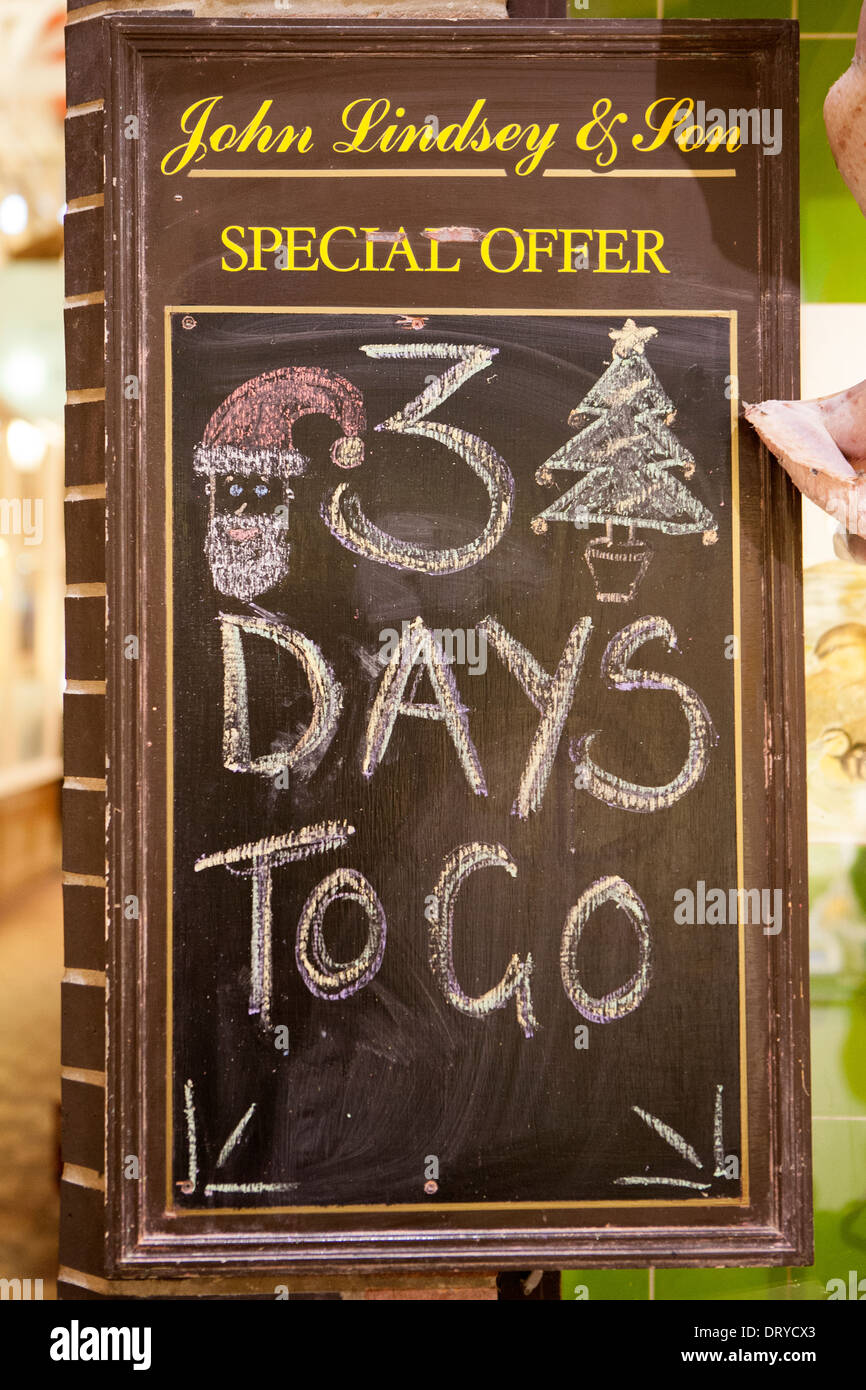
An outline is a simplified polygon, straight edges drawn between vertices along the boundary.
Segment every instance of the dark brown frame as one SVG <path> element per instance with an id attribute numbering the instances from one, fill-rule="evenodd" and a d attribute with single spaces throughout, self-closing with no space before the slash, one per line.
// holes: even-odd
<path id="1" fill-rule="evenodd" d="M 148 630 L 148 565 L 159 571 L 162 538 L 143 532 L 139 509 L 144 416 L 126 409 L 122 380 L 138 361 L 146 398 L 147 374 L 136 278 L 138 250 L 136 142 L 123 140 L 119 122 L 108 127 L 106 225 L 108 608 L 108 829 L 109 978 L 107 1263 L 113 1276 L 369 1272 L 383 1269 L 523 1268 L 579 1266 L 804 1264 L 810 1261 L 811 1239 L 803 667 L 801 633 L 799 497 L 781 470 L 763 453 L 760 535 L 760 611 L 743 613 L 744 646 L 755 653 L 751 675 L 762 682 L 767 758 L 759 779 L 753 765 L 745 788 L 751 816 L 764 818 L 764 840 L 757 859 L 790 906 L 790 929 L 760 945 L 767 965 L 759 976 L 750 965 L 748 1013 L 768 1048 L 749 1052 L 748 1069 L 767 1133 L 754 1133 L 756 1185 L 748 1218 L 737 1225 L 686 1218 L 674 1228 L 650 1219 L 616 1227 L 616 1212 L 600 1210 L 592 1227 L 564 1227 L 556 1212 L 505 1225 L 501 1211 L 480 1212 L 471 1227 L 453 1220 L 431 1224 L 355 1214 L 311 1220 L 303 1237 L 290 1238 L 268 1218 L 251 1217 L 240 1232 L 216 1216 L 188 1235 L 163 1218 L 144 1184 L 120 1179 L 124 1155 L 139 1154 L 145 1171 L 161 1140 L 149 1123 L 141 1060 L 161 1047 L 160 984 L 145 919 L 135 933 L 122 922 L 122 896 L 142 880 L 148 853 L 148 818 L 140 813 L 153 781 L 144 756 L 152 673 L 161 669 L 165 633 Z M 469 50 L 520 59 L 536 52 L 609 57 L 665 51 L 690 55 L 740 51 L 760 56 L 759 106 L 781 106 L 786 73 L 796 72 L 796 31 L 793 25 L 758 22 L 727 28 L 713 25 L 598 22 L 570 25 L 461 26 L 457 41 L 453 25 L 329 25 L 122 19 L 110 22 L 111 111 L 137 111 L 138 53 L 194 43 L 200 56 L 229 47 L 329 52 L 347 45 L 406 54 L 446 41 L 454 61 Z M 796 346 L 798 340 L 796 187 L 779 159 L 761 165 L 761 396 L 791 398 L 798 394 Z M 122 638 L 131 631 L 143 635 L 141 662 L 124 660 Z"/>

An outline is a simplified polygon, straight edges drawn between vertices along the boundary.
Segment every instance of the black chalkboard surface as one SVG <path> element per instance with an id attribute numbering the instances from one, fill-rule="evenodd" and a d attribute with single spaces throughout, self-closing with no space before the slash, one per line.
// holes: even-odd
<path id="1" fill-rule="evenodd" d="M 190 1204 L 262 1205 L 463 1203 L 739 1195 L 741 1190 L 738 918 L 727 921 L 727 888 L 738 884 L 733 583 L 738 489 L 731 449 L 730 316 L 575 316 L 429 316 L 411 328 L 392 315 L 172 314 L 174 967 L 175 975 L 175 1179 L 191 1181 Z M 381 562 L 372 541 L 335 537 L 333 493 L 356 495 L 371 523 L 411 551 L 399 565 Z M 500 461 L 511 517 L 485 558 L 470 562 L 495 504 L 465 456 Z M 330 454 L 358 392 L 368 424 L 364 464 L 342 477 Z M 677 923 L 677 892 L 701 881 L 726 893 L 722 925 Z M 575 483 L 594 507 L 617 506 L 612 543 L 602 522 L 538 521 Z M 296 958 L 304 908 L 323 892 L 319 946 L 300 969 Z M 543 487 L 536 471 L 571 443 L 574 462 Z M 426 391 L 415 425 L 381 430 Z M 276 845 L 311 828 L 304 856 Z M 332 419 L 313 395 L 321 382 L 332 392 Z M 246 752 L 224 758 L 224 739 L 242 736 Z M 249 506 L 256 478 L 269 512 Z M 270 535 L 277 535 L 279 579 L 271 567 Z M 575 786 L 591 760 L 598 783 Z M 197 1174 L 189 1172 L 192 1123 Z M 717 1113 L 725 1151 L 718 1163 Z"/>
<path id="2" fill-rule="evenodd" d="M 803 1262 L 810 1248 L 797 500 L 741 418 L 741 401 L 796 396 L 795 30 L 789 25 L 382 26 L 115 20 L 110 28 L 108 528 L 109 1249 L 116 1276 L 358 1269 Z M 677 143 L 670 132 L 696 99 L 780 110 L 786 143 L 774 154 L 751 142 Z M 129 1154 L 141 1162 L 137 1186 L 121 1177 Z"/>

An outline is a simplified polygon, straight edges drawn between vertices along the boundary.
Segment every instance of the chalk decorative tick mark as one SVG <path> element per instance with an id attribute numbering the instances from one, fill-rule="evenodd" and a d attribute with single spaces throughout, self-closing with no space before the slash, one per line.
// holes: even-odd
<path id="1" fill-rule="evenodd" d="M 694 1147 L 674 1128 L 636 1104 L 630 1108 L 646 1125 L 656 1133 L 678 1154 L 698 1170 L 704 1171 L 704 1165 Z M 679 1187 L 699 1191 L 707 1191 L 711 1186 L 711 1182 L 665 1176 L 645 1175 L 620 1176 L 614 1180 L 617 1185 L 630 1186 L 662 1186 Z M 726 1176 L 723 1130 L 723 1086 L 719 1083 L 716 1087 L 713 1127 L 713 1173 L 715 1177 Z"/>

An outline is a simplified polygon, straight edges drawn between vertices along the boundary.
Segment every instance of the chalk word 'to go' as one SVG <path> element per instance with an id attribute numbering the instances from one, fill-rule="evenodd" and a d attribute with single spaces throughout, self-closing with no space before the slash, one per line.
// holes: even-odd
<path id="1" fill-rule="evenodd" d="M 646 908 L 633 888 L 619 876 L 601 878 L 588 887 L 567 915 L 561 938 L 560 969 L 564 991 L 575 1009 L 590 1022 L 605 1024 L 621 1021 L 640 1006 L 651 980 L 650 922 Z M 325 1001 L 347 1000 L 371 982 L 382 964 L 387 940 L 387 922 L 384 908 L 369 881 L 356 869 L 341 866 L 323 879 L 306 899 L 297 926 L 295 958 L 300 976 L 310 993 Z M 538 1026 L 531 994 L 533 955 L 513 953 L 499 982 L 480 996 L 469 995 L 458 980 L 454 960 L 455 915 L 461 890 L 469 876 L 483 869 L 501 869 L 514 879 L 519 868 L 503 845 L 474 842 L 458 846 L 446 858 L 433 893 L 426 897 L 423 917 L 426 921 L 430 967 L 439 990 L 452 1008 L 469 1017 L 483 1019 L 514 1001 L 517 1021 L 525 1037 L 531 1038 Z M 197 872 L 219 866 L 251 880 L 251 990 L 249 1010 L 265 1029 L 270 1028 L 273 981 L 272 942 L 273 875 L 276 868 L 346 846 L 355 830 L 345 822 L 328 822 L 199 858 L 194 866 Z M 639 939 L 639 967 L 628 981 L 600 997 L 590 995 L 582 981 L 580 962 L 581 938 L 591 916 L 607 903 L 622 912 Z M 356 960 L 334 962 L 325 943 L 324 926 L 327 910 L 338 901 L 357 903 L 367 920 L 367 937 Z"/>

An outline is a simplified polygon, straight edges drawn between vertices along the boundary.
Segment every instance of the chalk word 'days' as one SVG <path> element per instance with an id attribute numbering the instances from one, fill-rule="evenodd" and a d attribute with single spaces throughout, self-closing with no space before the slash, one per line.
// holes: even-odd
<path id="1" fill-rule="evenodd" d="M 323 653 L 311 639 L 271 619 L 221 614 L 224 670 L 223 761 L 228 771 L 272 776 L 287 768 L 303 779 L 318 767 L 335 737 L 343 705 L 343 691 Z M 637 649 L 652 640 L 663 639 L 670 650 L 676 649 L 676 633 L 662 617 L 646 617 L 627 625 L 607 644 L 600 668 L 609 690 L 625 694 L 647 690 L 675 696 L 688 725 L 689 745 L 683 766 L 674 778 L 660 786 L 645 786 L 608 772 L 589 756 L 597 731 L 572 742 L 570 755 L 575 764 L 575 786 L 608 806 L 634 813 L 652 813 L 669 808 L 695 788 L 705 776 L 715 735 L 709 714 L 696 692 L 675 677 L 629 665 Z M 386 754 L 399 716 L 444 723 L 470 788 L 475 795 L 487 795 L 487 783 L 479 753 L 472 739 L 468 707 L 462 698 L 451 662 L 421 616 L 403 623 L 369 711 L 361 753 L 361 775 L 372 779 Z M 512 814 L 525 820 L 540 809 L 575 696 L 594 625 L 587 616 L 573 626 L 553 675 L 544 670 L 536 658 L 491 615 L 477 625 L 479 652 L 491 647 L 540 715 L 512 806 Z M 297 658 L 307 680 L 312 701 L 311 722 L 291 746 L 274 748 L 258 757 L 252 754 L 244 634 L 268 641 Z M 420 665 L 426 672 L 435 699 L 426 703 L 413 699 Z"/>

